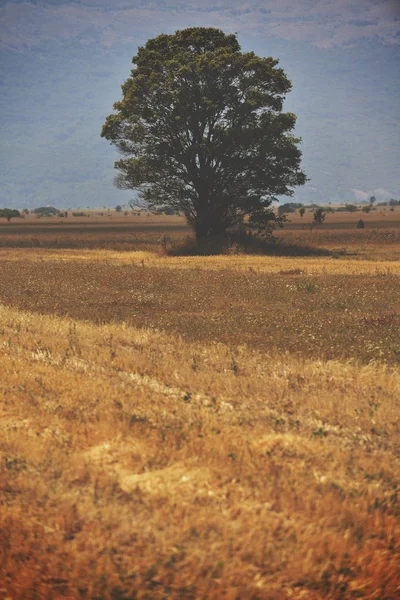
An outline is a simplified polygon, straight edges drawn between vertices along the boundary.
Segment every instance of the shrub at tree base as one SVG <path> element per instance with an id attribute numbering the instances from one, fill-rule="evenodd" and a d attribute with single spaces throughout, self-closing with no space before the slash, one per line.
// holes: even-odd
<path id="1" fill-rule="evenodd" d="M 183 213 L 199 239 L 219 235 L 244 222 L 251 231 L 268 232 L 277 224 L 282 223 L 269 207 L 278 195 L 292 195 L 294 186 L 305 184 L 306 178 L 300 168 L 301 152 L 297 147 L 300 140 L 292 135 L 296 119 L 294 113 L 282 113 L 283 100 L 292 85 L 274 58 L 259 58 L 252 52 L 242 53 L 236 35 L 227 35 L 215 28 L 191 28 L 148 40 L 133 59 L 135 65 L 130 78 L 122 85 L 123 99 L 114 104 L 115 113 L 108 116 L 101 134 L 118 148 L 124 157 L 114 164 L 119 171 L 115 184 L 122 189 L 136 189 L 142 206 L 152 209 L 172 209 Z"/>

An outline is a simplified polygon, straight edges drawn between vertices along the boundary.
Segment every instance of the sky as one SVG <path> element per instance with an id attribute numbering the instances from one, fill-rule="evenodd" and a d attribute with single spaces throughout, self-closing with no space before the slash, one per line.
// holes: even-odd
<path id="1" fill-rule="evenodd" d="M 302 138 L 303 168 L 310 180 L 294 192 L 293 201 L 312 203 L 366 201 L 373 194 L 379 202 L 400 197 L 400 0 L 185 0 L 0 0 L 0 207 L 31 208 L 49 204 L 60 208 L 113 206 L 127 203 L 135 194 L 114 188 L 116 151 L 100 134 L 105 118 L 121 95 L 120 85 L 129 77 L 132 57 L 149 38 L 193 26 L 217 27 L 228 33 L 236 32 L 243 51 L 255 51 L 257 55 L 277 58 L 294 86 L 283 107 L 297 115 L 296 135 Z"/>

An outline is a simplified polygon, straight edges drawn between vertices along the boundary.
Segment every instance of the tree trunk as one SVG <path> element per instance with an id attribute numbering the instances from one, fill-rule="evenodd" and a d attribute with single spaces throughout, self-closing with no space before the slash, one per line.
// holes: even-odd
<path id="1" fill-rule="evenodd" d="M 202 203 L 202 210 L 198 210 L 195 221 L 194 228 L 197 240 L 203 239 L 219 235 L 225 232 L 227 228 L 225 220 L 209 203 L 208 199 L 204 199 Z"/>
<path id="2" fill-rule="evenodd" d="M 209 235 L 209 228 L 206 221 L 203 219 L 197 219 L 195 223 L 194 229 L 195 229 L 196 240 L 206 239 Z"/>

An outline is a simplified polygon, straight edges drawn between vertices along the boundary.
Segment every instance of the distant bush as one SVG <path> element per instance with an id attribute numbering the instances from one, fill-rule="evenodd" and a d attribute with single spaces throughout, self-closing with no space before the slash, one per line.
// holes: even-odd
<path id="1" fill-rule="evenodd" d="M 282 205 L 278 207 L 278 214 L 285 214 L 294 213 L 297 209 L 302 208 L 302 204 L 300 203 L 291 202 L 289 203 L 285 203 Z"/>
<path id="2" fill-rule="evenodd" d="M 361 218 L 357 223 L 357 228 L 362 229 L 365 227 L 365 224 L 363 220 Z"/>
<path id="3" fill-rule="evenodd" d="M 162 208 L 158 209 L 151 211 L 153 215 L 180 215 L 179 210 L 177 210 L 174 208 Z M 139 214 L 141 213 L 136 213 Z"/>
<path id="4" fill-rule="evenodd" d="M 342 257 L 346 255 L 346 250 L 342 248 L 340 249 L 338 249 L 332 250 L 331 257 L 334 259 L 339 259 Z"/>
<path id="5" fill-rule="evenodd" d="M 337 212 L 356 212 L 358 211 L 358 207 L 356 205 L 352 204 L 345 204 L 345 206 L 337 208 Z"/>
<path id="6" fill-rule="evenodd" d="M 50 206 L 43 206 L 41 207 L 35 208 L 33 211 L 36 216 L 39 217 L 46 216 L 46 217 L 50 216 L 54 216 L 58 215 L 60 211 L 54 207 Z"/>
<path id="7" fill-rule="evenodd" d="M 75 211 L 77 212 L 72 212 L 72 216 L 77 217 L 86 217 L 88 216 L 87 213 L 86 213 L 82 211 Z"/>

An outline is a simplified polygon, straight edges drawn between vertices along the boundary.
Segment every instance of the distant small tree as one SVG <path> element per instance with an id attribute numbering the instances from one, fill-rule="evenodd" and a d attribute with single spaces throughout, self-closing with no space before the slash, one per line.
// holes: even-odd
<path id="1" fill-rule="evenodd" d="M 362 229 L 365 227 L 365 224 L 363 220 L 361 218 L 357 223 L 357 228 Z"/>
<path id="2" fill-rule="evenodd" d="M 0 218 L 6 218 L 9 223 L 11 219 L 12 218 L 20 218 L 22 217 L 21 213 L 17 210 L 16 209 L 4 208 L 5 209 L 0 209 Z"/>
<path id="3" fill-rule="evenodd" d="M 372 205 L 367 205 L 362 208 L 362 210 L 363 212 L 368 213 L 371 211 Z"/>
<path id="4" fill-rule="evenodd" d="M 370 204 L 372 205 L 376 202 L 376 198 L 375 196 L 371 196 L 369 202 L 370 200 Z"/>
<path id="5" fill-rule="evenodd" d="M 122 207 L 121 205 L 117 205 L 115 208 L 116 212 L 120 212 L 122 211 Z"/>
<path id="6" fill-rule="evenodd" d="M 310 227 L 311 231 L 312 231 L 315 226 L 318 225 L 322 225 L 325 220 L 326 214 L 322 207 L 315 209 L 313 213 L 313 220 Z"/>
<path id="7" fill-rule="evenodd" d="M 25 207 L 22 211 L 23 214 L 25 215 L 29 215 L 29 210 L 26 208 Z"/>
<path id="8" fill-rule="evenodd" d="M 302 218 L 304 216 L 305 212 L 305 207 L 301 207 L 299 210 L 299 214 Z"/>
<path id="9" fill-rule="evenodd" d="M 400 200 L 392 199 L 389 202 L 389 206 L 396 206 L 400 204 Z"/>

